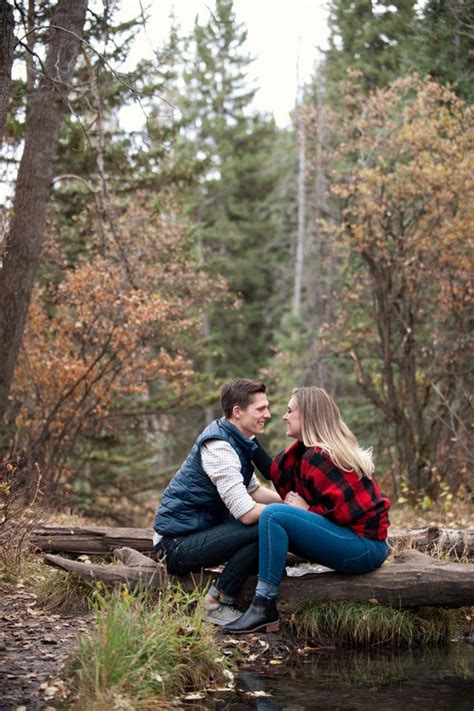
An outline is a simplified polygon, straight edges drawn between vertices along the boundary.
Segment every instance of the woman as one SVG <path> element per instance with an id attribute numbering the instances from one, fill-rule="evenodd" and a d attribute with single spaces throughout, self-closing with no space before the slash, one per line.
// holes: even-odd
<path id="1" fill-rule="evenodd" d="M 373 477 L 372 452 L 360 447 L 355 436 L 342 420 L 337 406 L 327 392 L 317 387 L 302 387 L 294 390 L 283 419 L 287 425 L 287 435 L 297 440 L 272 461 L 262 448 L 253 460 L 264 475 L 269 475 L 285 504 L 269 504 L 259 517 L 259 571 L 257 588 L 251 605 L 239 619 L 223 627 L 227 632 L 244 633 L 262 629 L 276 631 L 279 625 L 275 600 L 284 571 L 289 550 L 312 562 L 327 566 L 339 572 L 354 574 L 368 573 L 381 566 L 388 554 L 387 536 L 389 500 L 380 491 Z"/>

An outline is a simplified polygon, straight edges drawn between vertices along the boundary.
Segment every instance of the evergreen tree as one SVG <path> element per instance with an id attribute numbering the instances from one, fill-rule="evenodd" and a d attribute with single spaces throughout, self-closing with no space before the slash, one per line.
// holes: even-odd
<path id="1" fill-rule="evenodd" d="M 469 2 L 461 2 L 457 3 L 449 0 L 428 0 L 422 11 L 422 16 L 417 24 L 417 38 L 416 49 L 412 61 L 413 68 L 421 74 L 427 74 L 443 84 L 449 83 L 459 96 L 470 102 L 474 101 L 474 23 L 472 5 L 470 12 L 471 16 L 469 26 L 468 8 Z"/>
<path id="2" fill-rule="evenodd" d="M 328 90 L 337 90 L 337 82 L 346 79 L 348 70 L 356 70 L 362 74 L 361 83 L 367 93 L 379 86 L 385 86 L 401 74 L 410 54 L 414 36 L 415 0 L 333 0 L 330 7 L 329 22 L 330 33 L 329 42 L 329 49 L 326 54 L 326 75 L 329 83 Z"/>
<path id="3" fill-rule="evenodd" d="M 247 31 L 236 21 L 232 0 L 217 0 L 207 24 L 196 22 L 188 50 L 189 62 L 185 77 L 187 90 L 181 111 L 193 121 L 185 134 L 184 150 L 193 151 L 200 163 L 202 174 L 197 188 L 187 195 L 187 206 L 198 227 L 196 234 L 203 261 L 210 273 L 222 275 L 228 284 L 231 300 L 241 300 L 238 312 L 222 304 L 209 313 L 206 326 L 213 360 L 213 375 L 219 380 L 238 374 L 256 375 L 267 356 L 272 327 L 268 320 L 266 305 L 273 290 L 279 288 L 273 277 L 272 266 L 275 257 L 268 249 L 274 230 L 267 203 L 276 181 L 276 175 L 270 162 L 277 133 L 273 120 L 256 114 L 250 107 L 255 91 L 247 86 L 247 72 L 251 59 L 243 52 Z"/>

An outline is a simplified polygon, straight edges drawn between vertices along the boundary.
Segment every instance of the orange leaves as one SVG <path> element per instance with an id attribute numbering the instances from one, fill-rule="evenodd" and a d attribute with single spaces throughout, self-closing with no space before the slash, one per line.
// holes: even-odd
<path id="1" fill-rule="evenodd" d="M 474 111 L 447 89 L 416 77 L 405 77 L 367 97 L 353 93 L 345 103 L 345 112 L 325 118 L 331 129 L 325 140 L 330 152 L 324 157 L 335 216 L 334 225 L 320 224 L 320 229 L 330 235 L 339 252 L 342 267 L 334 298 L 333 321 L 321 330 L 321 338 L 338 354 L 354 353 L 358 369 L 357 378 L 366 396 L 408 432 L 416 432 L 421 443 L 436 431 L 431 452 L 448 445 L 441 435 L 440 408 L 435 390 L 446 392 L 447 403 L 462 403 L 463 379 L 468 367 L 469 321 L 473 298 L 470 269 L 474 236 Z M 445 423 L 463 418 L 457 413 L 443 416 Z M 308 116 L 308 133 L 315 116 Z M 315 136 L 321 128 L 314 124 Z"/>
<path id="2" fill-rule="evenodd" d="M 64 476 L 66 460 L 79 437 L 106 421 L 118 398 L 131 395 L 147 397 L 150 383 L 158 381 L 176 394 L 188 385 L 193 375 L 192 358 L 196 351 L 196 337 L 201 327 L 201 305 L 224 289 L 220 284 L 212 288 L 199 270 L 187 245 L 184 227 L 173 217 L 155 214 L 143 195 L 137 195 L 129 209 L 122 209 L 107 242 L 107 248 L 84 258 L 72 268 L 65 270 L 61 283 L 37 291 L 32 306 L 14 386 L 13 396 L 21 405 L 17 419 L 20 431 L 31 447 L 39 451 L 44 470 L 50 469 L 50 476 Z"/>
<path id="3" fill-rule="evenodd" d="M 344 219 L 344 235 L 353 251 L 371 256 L 375 262 L 403 274 L 405 288 L 419 289 L 421 275 L 431 278 L 437 271 L 451 269 L 457 272 L 461 262 L 467 258 L 467 241 L 472 243 L 472 199 L 474 188 L 473 164 L 474 158 L 473 111 L 446 89 L 433 82 L 424 82 L 416 77 L 399 79 L 387 89 L 381 89 L 367 99 L 364 105 L 354 103 L 355 112 L 339 119 L 341 138 L 337 154 L 340 162 L 334 164 L 332 193 L 342 204 Z"/>

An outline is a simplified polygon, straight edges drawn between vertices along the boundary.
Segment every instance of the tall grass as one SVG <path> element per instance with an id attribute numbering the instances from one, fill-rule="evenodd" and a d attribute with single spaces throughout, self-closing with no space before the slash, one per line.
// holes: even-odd
<path id="1" fill-rule="evenodd" d="M 346 645 L 361 647 L 381 646 L 410 647 L 418 644 L 429 645 L 448 643 L 454 632 L 449 612 L 440 608 L 431 608 L 421 609 L 416 612 L 392 608 L 387 606 L 345 602 L 329 602 L 318 604 L 309 604 L 302 608 L 295 617 L 293 623 L 297 635 L 319 640 L 323 639 Z"/>
<path id="2" fill-rule="evenodd" d="M 165 707 L 169 701 L 185 692 L 226 682 L 226 662 L 218 648 L 210 625 L 203 621 L 199 593 L 184 593 L 178 587 L 153 596 L 146 593 L 132 595 L 127 591 L 98 594 L 94 607 L 97 623 L 91 635 L 82 642 L 73 666 L 74 708 L 83 711 L 103 711 L 115 708 L 139 710 Z"/>

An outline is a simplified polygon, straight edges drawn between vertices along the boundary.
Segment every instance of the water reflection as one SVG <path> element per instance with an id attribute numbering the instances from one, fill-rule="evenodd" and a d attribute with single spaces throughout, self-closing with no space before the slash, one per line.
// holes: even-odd
<path id="1" fill-rule="evenodd" d="M 214 711 L 320 711 L 366 711 L 368 707 L 385 711 L 420 711 L 420 707 L 429 704 L 429 711 L 474 711 L 474 647 L 458 642 L 447 648 L 437 648 L 390 653 L 343 650 L 319 651 L 281 666 L 269 666 L 262 670 L 245 669 L 239 674 L 236 693 L 210 702 L 208 708 Z"/>

